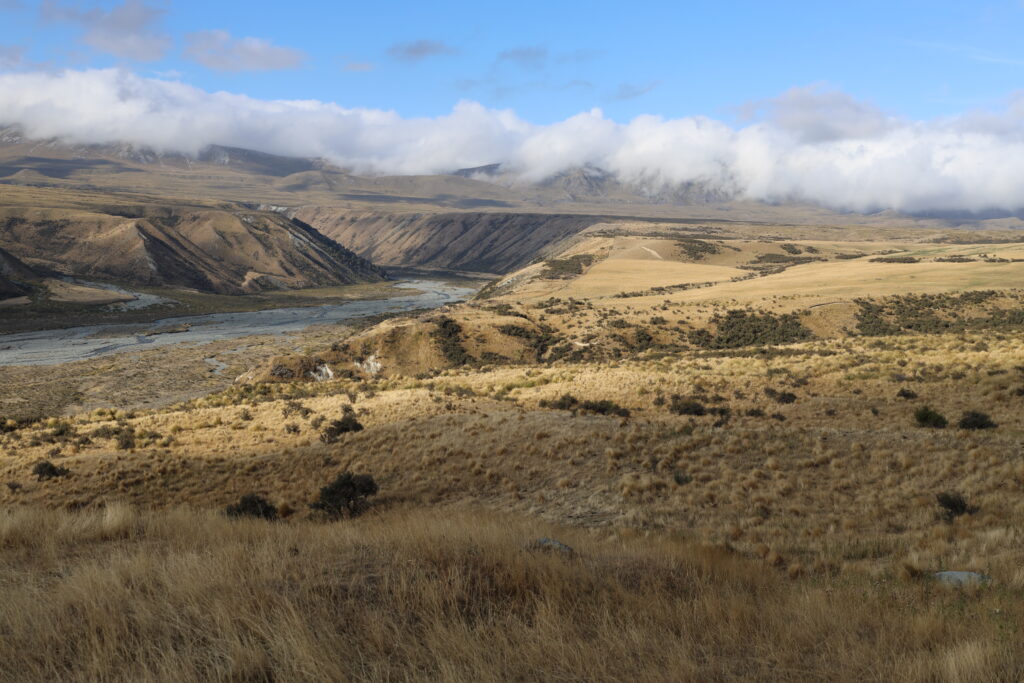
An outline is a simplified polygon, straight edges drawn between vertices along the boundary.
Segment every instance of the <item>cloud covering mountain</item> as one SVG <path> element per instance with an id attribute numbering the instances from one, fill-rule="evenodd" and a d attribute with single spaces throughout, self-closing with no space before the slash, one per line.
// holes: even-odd
<path id="1" fill-rule="evenodd" d="M 619 124 L 595 109 L 549 125 L 534 125 L 509 110 L 490 109 L 469 100 L 458 103 L 449 114 L 432 118 L 405 118 L 392 111 L 346 107 L 321 101 L 270 101 L 224 92 L 210 92 L 179 82 L 143 77 L 123 69 L 0 74 L 0 123 L 20 125 L 29 138 L 59 137 L 75 143 L 129 142 L 162 151 L 195 154 L 210 144 L 244 147 L 277 154 L 321 157 L 361 172 L 425 174 L 500 162 L 524 181 L 538 181 L 568 169 L 588 165 L 601 167 L 623 180 L 656 188 L 694 181 L 741 198 L 769 201 L 809 201 L 844 210 L 958 211 L 1017 210 L 1024 208 L 1024 99 L 1012 100 L 1005 109 L 925 122 L 896 118 L 842 93 L 816 86 L 793 89 L 774 99 L 751 103 L 744 109 L 751 122 L 739 127 L 701 116 L 668 119 L 647 114 Z"/>

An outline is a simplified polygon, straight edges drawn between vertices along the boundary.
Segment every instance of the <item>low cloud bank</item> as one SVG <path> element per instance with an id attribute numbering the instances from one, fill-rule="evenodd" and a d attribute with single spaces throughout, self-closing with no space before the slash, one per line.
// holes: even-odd
<path id="1" fill-rule="evenodd" d="M 459 102 L 449 114 L 433 118 L 404 118 L 392 111 L 352 108 L 316 101 L 268 101 L 222 92 L 209 92 L 178 82 L 141 77 L 126 70 L 106 70 L 0 74 L 0 123 L 20 125 L 30 138 L 59 137 L 75 143 L 127 142 L 169 152 L 196 154 L 209 144 L 245 147 L 283 155 L 322 157 L 360 172 L 422 174 L 500 162 L 527 181 L 537 181 L 571 168 L 592 165 L 654 190 L 691 181 L 744 198 L 771 201 L 801 200 L 853 211 L 1017 211 L 1024 208 L 1024 100 L 1012 101 L 1006 110 L 924 122 L 897 119 L 842 93 L 815 87 L 793 89 L 774 99 L 747 105 L 756 122 L 737 128 L 709 118 L 641 116 L 620 124 L 593 110 L 550 125 L 533 125 L 508 110 L 493 110 L 473 102 Z"/>

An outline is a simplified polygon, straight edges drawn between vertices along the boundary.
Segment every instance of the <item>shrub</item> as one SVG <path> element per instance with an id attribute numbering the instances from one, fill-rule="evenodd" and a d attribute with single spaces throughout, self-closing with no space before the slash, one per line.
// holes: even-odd
<path id="1" fill-rule="evenodd" d="M 541 275 L 542 278 L 549 279 L 565 279 L 582 274 L 584 269 L 592 264 L 596 258 L 592 255 L 586 254 L 578 254 L 565 259 L 554 259 L 545 261 L 545 268 Z"/>
<path id="2" fill-rule="evenodd" d="M 997 427 L 997 423 L 996 425 L 987 414 L 975 411 L 967 411 L 962 416 L 958 424 L 959 428 L 969 430 L 991 429 Z"/>
<path id="3" fill-rule="evenodd" d="M 672 412 L 680 415 L 701 416 L 705 415 L 707 411 L 704 405 L 698 401 L 685 398 L 679 395 L 672 395 L 670 400 L 669 409 Z"/>
<path id="4" fill-rule="evenodd" d="M 358 421 L 353 412 L 347 412 L 341 419 L 332 421 L 320 434 L 321 441 L 328 444 L 336 442 L 342 434 L 361 431 L 364 429 L 363 425 Z"/>
<path id="5" fill-rule="evenodd" d="M 884 256 L 870 259 L 870 262 L 875 263 L 906 264 L 918 263 L 920 259 L 910 256 Z"/>
<path id="6" fill-rule="evenodd" d="M 570 394 L 566 394 L 555 400 L 540 400 L 539 407 L 558 410 L 571 410 L 603 415 L 613 415 L 623 417 L 630 417 L 630 411 L 609 400 L 588 400 L 580 401 Z"/>
<path id="7" fill-rule="evenodd" d="M 798 397 L 793 392 L 780 392 L 770 387 L 765 389 L 765 395 L 781 404 L 790 404 L 796 401 Z"/>
<path id="8" fill-rule="evenodd" d="M 944 519 L 951 522 L 954 518 L 967 514 L 973 514 L 978 511 L 979 507 L 969 505 L 963 495 L 959 493 L 950 491 L 939 493 L 936 497 L 937 502 L 941 509 L 941 514 Z"/>
<path id="9" fill-rule="evenodd" d="M 272 521 L 278 519 L 278 514 L 277 509 L 264 498 L 256 494 L 247 494 L 240 499 L 236 504 L 230 505 L 225 509 L 225 513 L 231 517 L 252 517 L 264 519 Z"/>
<path id="10" fill-rule="evenodd" d="M 475 359 L 467 353 L 462 344 L 462 326 L 452 318 L 445 316 L 436 320 L 436 328 L 431 334 L 432 339 L 436 342 L 442 354 L 447 362 L 455 366 L 461 366 L 472 363 Z"/>
<path id="11" fill-rule="evenodd" d="M 717 315 L 711 320 L 717 332 L 713 335 L 705 329 L 689 333 L 689 341 L 694 345 L 711 349 L 733 349 L 748 346 L 758 346 L 778 344 L 787 344 L 813 338 L 811 331 L 802 325 L 796 315 L 792 314 L 777 315 L 769 312 L 759 314 L 736 309 L 727 311 L 724 316 Z"/>
<path id="12" fill-rule="evenodd" d="M 945 428 L 948 423 L 947 419 L 941 414 L 927 406 L 922 406 L 916 410 L 914 416 L 918 426 L 923 427 L 939 429 Z"/>
<path id="13" fill-rule="evenodd" d="M 37 477 L 37 481 L 42 481 L 65 476 L 71 472 L 65 467 L 54 465 L 53 463 L 44 460 L 35 464 L 32 470 L 32 474 Z"/>
<path id="14" fill-rule="evenodd" d="M 133 430 L 129 428 L 123 428 L 116 434 L 116 444 L 118 449 L 123 450 L 130 450 L 134 448 L 136 444 L 135 439 L 135 434 Z"/>
<path id="15" fill-rule="evenodd" d="M 621 417 L 630 417 L 630 411 L 609 400 L 600 400 L 596 401 L 586 400 L 579 403 L 579 408 L 581 411 L 603 415 L 613 415 Z"/>
<path id="16" fill-rule="evenodd" d="M 577 408 L 580 402 L 572 395 L 567 393 L 562 395 L 560 398 L 553 400 L 542 399 L 539 403 L 539 407 L 557 410 L 573 410 Z"/>
<path id="17" fill-rule="evenodd" d="M 368 506 L 367 497 L 375 495 L 378 491 L 378 486 L 371 475 L 355 474 L 345 472 L 340 475 L 329 485 L 321 488 L 317 501 L 311 504 L 312 509 L 321 511 L 332 517 L 337 518 L 344 516 L 354 517 L 365 511 Z"/>

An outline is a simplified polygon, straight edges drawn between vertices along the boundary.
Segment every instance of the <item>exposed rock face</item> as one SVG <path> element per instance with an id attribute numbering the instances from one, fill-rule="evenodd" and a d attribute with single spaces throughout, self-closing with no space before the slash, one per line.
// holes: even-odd
<path id="1" fill-rule="evenodd" d="M 367 259 L 384 266 L 424 267 L 487 273 L 504 273 L 523 267 L 544 253 L 545 249 L 603 220 L 599 217 L 583 215 L 473 212 L 459 213 L 385 213 L 326 208 L 307 208 L 296 212 L 298 217 Z"/>
<path id="2" fill-rule="evenodd" d="M 385 272 L 300 221 L 271 212 L 200 209 L 148 205 L 143 207 L 118 206 L 86 211 L 12 208 L 0 210 L 0 246 L 28 264 L 75 277 L 115 280 L 140 285 L 184 287 L 219 293 L 242 293 L 272 289 L 329 286 L 386 280 Z"/>

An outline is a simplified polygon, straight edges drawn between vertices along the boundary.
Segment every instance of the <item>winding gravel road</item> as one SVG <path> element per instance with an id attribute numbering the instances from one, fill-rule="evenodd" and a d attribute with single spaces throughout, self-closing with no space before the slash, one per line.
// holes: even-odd
<path id="1" fill-rule="evenodd" d="M 423 292 L 419 294 L 372 301 L 358 301 L 334 305 L 270 309 L 261 311 L 176 317 L 136 326 L 137 330 L 114 336 L 102 334 L 111 328 L 126 329 L 125 325 L 98 325 L 4 335 L 0 335 L 0 365 L 51 365 L 87 359 L 108 354 L 187 343 L 198 344 L 253 335 L 294 333 L 313 325 L 336 323 L 360 317 L 438 307 L 464 299 L 474 291 L 433 280 L 415 280 L 402 285 Z M 143 332 L 164 326 L 185 325 L 191 325 L 187 331 L 146 336 Z"/>

